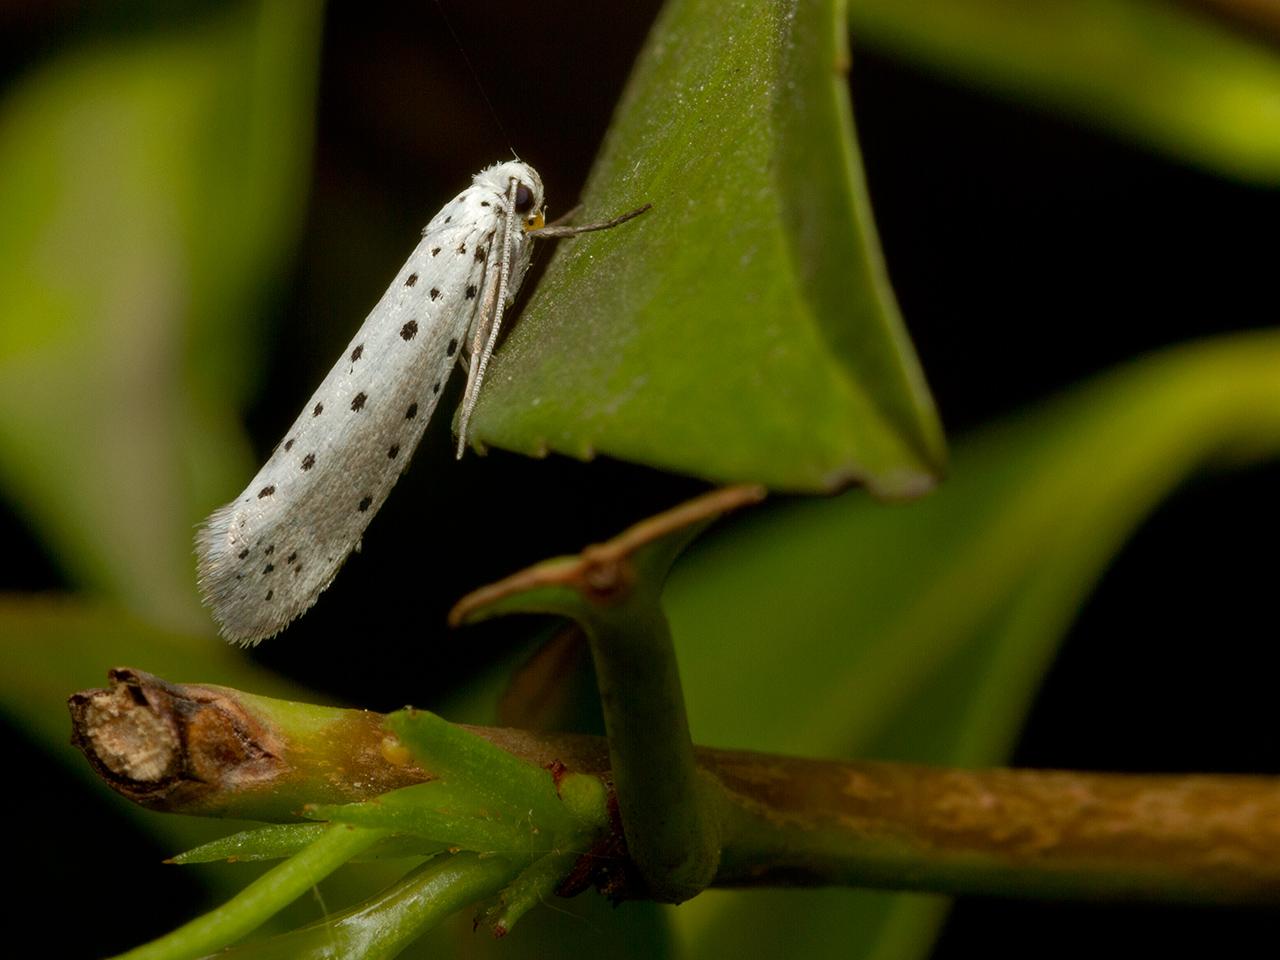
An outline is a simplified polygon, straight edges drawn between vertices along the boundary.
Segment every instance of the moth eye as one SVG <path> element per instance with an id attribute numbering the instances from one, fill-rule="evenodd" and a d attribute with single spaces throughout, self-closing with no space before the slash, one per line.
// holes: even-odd
<path id="1" fill-rule="evenodd" d="M 519 184 L 517 188 L 515 202 L 515 210 L 519 213 L 523 214 L 529 212 L 533 203 L 533 195 L 531 190 L 524 184 Z"/>

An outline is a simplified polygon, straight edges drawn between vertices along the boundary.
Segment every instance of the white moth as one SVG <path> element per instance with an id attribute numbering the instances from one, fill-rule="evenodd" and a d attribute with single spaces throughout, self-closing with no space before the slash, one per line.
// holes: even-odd
<path id="1" fill-rule="evenodd" d="M 457 455 L 461 457 L 467 443 L 467 428 L 506 307 L 514 299 L 529 265 L 533 236 L 564 236 L 613 226 L 643 212 L 647 206 L 605 223 L 580 226 L 544 226 L 542 183 L 534 168 L 516 160 L 486 168 L 425 227 L 423 238 L 264 466 L 237 499 L 213 512 L 196 537 L 199 588 L 227 640 L 251 645 L 275 634 L 313 605 L 354 549 L 413 454 L 452 368 L 466 356 L 468 373 L 460 414 Z"/>

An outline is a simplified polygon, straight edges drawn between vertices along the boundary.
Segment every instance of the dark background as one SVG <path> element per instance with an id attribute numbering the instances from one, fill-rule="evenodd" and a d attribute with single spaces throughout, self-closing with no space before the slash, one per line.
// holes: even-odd
<path id="1" fill-rule="evenodd" d="M 1280 192 L 1243 187 L 1021 104 L 991 99 L 861 48 L 855 38 L 851 81 L 863 156 L 889 270 L 951 439 L 1155 347 L 1274 322 Z M 462 4 L 399 5 L 334 3 L 325 33 L 312 190 L 301 250 L 271 301 L 271 371 L 247 418 L 259 453 L 267 454 L 404 256 L 422 223 L 476 170 L 517 150 L 543 174 L 554 216 L 573 204 L 657 4 L 612 4 L 605 18 L 578 4 Z M 1012 761 L 1017 765 L 1129 771 L 1279 772 L 1269 652 L 1274 641 L 1279 467 L 1198 478 L 1163 505 L 1121 553 L 1082 612 L 1037 700 Z M 514 633 L 508 624 L 441 642 L 443 614 L 457 595 L 520 566 L 595 541 L 699 488 L 696 482 L 614 462 L 531 461 L 497 452 L 437 471 L 447 454 L 448 423 L 440 417 L 417 460 L 370 530 L 365 553 L 353 560 L 313 613 L 250 655 L 335 697 L 378 710 L 433 700 L 445 678 L 485 665 Z M 1250 937 L 1275 944 L 1280 922 L 1266 911 L 1017 903 L 960 897 L 936 956 L 1046 956 L 1143 952 L 1180 956 L 1214 952 Z M 125 16 L 56 4 L 42 11 L 5 12 L 10 27 L 0 41 L 0 80 L 82 33 L 139 28 L 148 4 Z M 56 564 L 10 509 L 0 507 L 0 588 L 63 589 Z M 26 759 L 55 786 L 68 777 L 34 754 Z M 82 809 L 73 817 L 89 846 L 100 825 Z M 395 649 L 395 658 L 348 655 L 352 636 L 369 652 Z M 401 605 L 369 604 L 378 589 L 409 599 Z M 36 882 L 64 883 L 61 867 L 49 863 Z"/>

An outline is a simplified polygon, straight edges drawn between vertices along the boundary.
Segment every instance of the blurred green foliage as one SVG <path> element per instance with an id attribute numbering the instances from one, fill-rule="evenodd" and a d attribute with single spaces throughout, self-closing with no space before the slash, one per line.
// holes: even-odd
<path id="1" fill-rule="evenodd" d="M 964 766 L 996 765 L 1006 757 L 1041 676 L 1076 611 L 1120 544 L 1171 487 L 1210 460 L 1280 456 L 1280 335 L 1266 333 L 1195 345 L 1135 364 L 957 445 L 953 477 L 934 494 L 912 507 L 887 509 L 853 493 L 826 501 L 799 501 L 746 519 L 693 554 L 675 571 L 666 595 L 687 688 L 692 729 L 709 743 L 816 756 L 872 757 Z M 787 928 L 758 918 L 782 916 L 805 932 L 806 956 L 917 956 L 946 906 L 940 899 L 833 890 L 801 897 L 791 890 L 734 895 L 711 891 L 672 914 L 698 955 L 758 949 L 763 939 L 784 953 Z M 745 658 L 751 670 L 731 667 Z"/>
<path id="2" fill-rule="evenodd" d="M 859 41 L 1005 97 L 1039 104 L 1222 174 L 1264 184 L 1280 184 L 1280 61 L 1266 41 L 1206 15 L 1213 9 L 1275 27 L 1275 17 L 1260 4 L 1202 1 L 1205 11 L 1195 12 L 1196 3 L 1147 0 L 925 0 L 908 4 L 890 0 L 854 0 L 848 4 L 849 24 Z"/>
<path id="3" fill-rule="evenodd" d="M 0 596 L 0 630 L 7 656 L 0 706 L 9 723 L 90 780 L 66 744 L 61 699 L 125 662 L 172 677 L 285 694 L 289 687 L 217 641 L 194 601 L 190 527 L 250 473 L 251 455 L 238 419 L 261 371 L 251 351 L 265 290 L 292 255 L 306 190 L 321 20 L 315 5 L 265 2 L 227 4 L 168 29 L 98 38 L 50 55 L 5 92 L 0 114 L 0 491 L 64 569 L 72 597 Z M 764 479 L 786 489 L 818 490 L 855 475 L 892 494 L 918 489 L 940 468 L 942 437 L 880 263 L 845 100 L 841 5 L 740 5 L 736 17 L 684 0 L 664 12 L 585 193 L 588 218 L 653 199 L 655 211 L 627 229 L 564 243 L 520 326 L 498 355 L 476 423 L 478 437 L 520 451 L 599 452 L 713 479 Z M 885 507 L 854 491 L 832 499 L 776 502 L 707 539 L 674 571 L 667 596 L 696 738 L 709 743 L 815 754 L 987 765 L 1004 757 L 1061 635 L 1118 546 L 1162 497 L 1205 461 L 1274 458 L 1280 445 L 1280 342 L 1270 333 L 1191 344 L 1123 369 L 956 443 L 947 483 L 914 505 Z M 1027 99 L 1222 174 L 1274 184 L 1280 177 L 1280 58 L 1261 42 L 1157 0 L 860 2 L 846 16 L 866 42 L 1001 93 Z M 915 957 L 928 952 L 944 899 L 834 890 L 711 892 L 676 910 L 631 903 L 613 912 L 592 896 L 566 905 L 587 924 L 538 910 L 502 945 L 472 937 L 465 919 L 424 939 L 423 952 L 462 936 L 476 955 L 702 956 L 738 952 L 817 955 Z M 178 819 L 137 815 L 177 848 L 199 833 Z M 121 804 L 89 783 L 82 804 Z"/>
<path id="4" fill-rule="evenodd" d="M 190 526 L 245 471 L 250 458 L 236 420 L 257 370 L 237 348 L 250 334 L 264 282 L 278 272 L 294 240 L 305 189 L 320 13 L 312 4 L 240 4 L 218 11 L 192 28 L 74 49 L 43 64 L 9 91 L 0 110 L 0 305 L 0 478 L 10 498 L 49 542 L 73 581 L 155 619 L 192 628 L 201 623 L 189 570 Z"/>

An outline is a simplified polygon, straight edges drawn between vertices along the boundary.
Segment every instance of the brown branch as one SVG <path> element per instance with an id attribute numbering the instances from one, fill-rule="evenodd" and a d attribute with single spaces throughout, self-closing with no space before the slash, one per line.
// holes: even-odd
<path id="1" fill-rule="evenodd" d="M 624 593 L 634 578 L 632 563 L 636 552 L 665 538 L 688 531 L 732 511 L 761 502 L 767 491 L 760 485 L 738 485 L 715 489 L 639 522 L 604 543 L 588 546 L 577 556 L 559 558 L 540 563 L 471 592 L 458 601 L 449 613 L 449 624 L 455 627 L 478 618 L 500 601 L 545 587 L 566 587 L 602 601 Z"/>
<path id="2" fill-rule="evenodd" d="M 715 883 L 722 886 L 839 885 L 1052 898 L 1141 899 L 1206 903 L 1280 903 L 1280 778 L 1237 776 L 1145 776 L 1021 770 L 958 770 L 879 762 L 837 762 L 698 748 L 697 765 L 722 788 L 723 850 Z M 213 686 L 170 684 L 133 670 L 115 670 L 112 688 L 72 696 L 73 739 L 112 788 L 151 809 L 271 820 L 288 818 L 306 803 L 363 799 L 430 777 L 389 740 L 376 714 L 275 701 Z M 608 748 L 602 738 L 490 728 L 470 728 L 507 751 L 538 765 L 608 776 Z M 603 865 L 615 895 L 640 895 L 616 860 Z M 619 836 L 603 841 L 616 853 L 623 850 Z"/>
<path id="3" fill-rule="evenodd" d="M 1280 903 L 1280 778 L 1190 775 L 1128 775 L 1004 769 L 973 771 L 887 763 L 837 763 L 714 751 L 700 754 L 701 762 L 717 776 L 748 820 L 744 831 L 727 843 L 716 883 L 754 885 L 765 883 L 852 883 L 877 887 L 1044 898 L 1139 899 L 1226 903 Z"/>
<path id="4" fill-rule="evenodd" d="M 426 772 L 412 763 L 382 727 L 382 715 L 367 711 L 327 708 L 259 697 L 215 685 L 170 683 L 143 671 L 120 667 L 109 672 L 111 688 L 84 691 L 69 698 L 73 744 L 82 750 L 97 773 L 115 791 L 147 809 L 273 821 L 293 820 L 304 803 L 347 803 L 429 778 Z"/>
<path id="5" fill-rule="evenodd" d="M 1280 44 L 1280 5 L 1274 0 L 1176 0 L 1182 5 L 1214 18 L 1227 22 L 1234 29 L 1274 46 Z"/>

